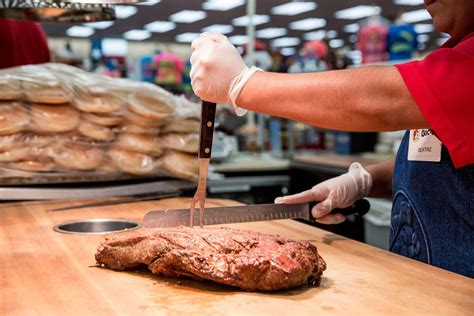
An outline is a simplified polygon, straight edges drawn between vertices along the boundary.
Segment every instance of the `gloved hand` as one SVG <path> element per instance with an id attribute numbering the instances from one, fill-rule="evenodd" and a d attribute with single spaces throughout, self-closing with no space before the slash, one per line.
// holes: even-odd
<path id="1" fill-rule="evenodd" d="M 216 33 L 203 33 L 193 41 L 191 47 L 193 52 L 190 60 L 192 65 L 190 73 L 191 83 L 193 89 L 197 96 L 206 101 L 218 103 L 231 103 L 238 116 L 244 115 L 247 111 L 236 106 L 236 100 L 244 86 L 253 74 L 261 69 L 254 67 L 249 68 L 245 64 L 236 48 L 230 43 L 226 36 Z"/>
<path id="2" fill-rule="evenodd" d="M 311 211 L 313 216 L 319 222 L 325 224 L 337 224 L 345 221 L 345 217 L 341 214 L 329 214 L 333 208 L 345 208 L 353 205 L 355 201 L 369 195 L 372 187 L 372 178 L 369 172 L 359 163 L 353 163 L 350 167 L 347 173 L 320 183 L 309 190 L 293 195 L 277 198 L 274 203 L 281 204 L 287 204 L 306 203 L 314 201 L 318 202 Z"/>

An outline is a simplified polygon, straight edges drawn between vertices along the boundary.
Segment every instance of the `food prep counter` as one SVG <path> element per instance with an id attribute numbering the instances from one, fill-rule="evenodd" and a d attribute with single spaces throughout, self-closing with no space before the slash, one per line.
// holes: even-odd
<path id="1" fill-rule="evenodd" d="M 307 287 L 274 293 L 252 293 L 229 287 L 183 279 L 177 280 L 158 277 L 144 270 L 121 272 L 95 267 L 94 253 L 103 235 L 83 235 L 63 234 L 53 231 L 53 226 L 71 220 L 98 218 L 122 218 L 140 221 L 146 211 L 154 209 L 180 208 L 189 206 L 190 198 L 174 198 L 164 200 L 55 212 L 47 210 L 81 203 L 85 201 L 23 202 L 0 205 L 0 243 L 1 251 L 0 314 L 38 314 L 42 315 L 65 314 L 83 315 L 102 314 L 154 315 L 199 314 L 315 315 L 382 314 L 411 315 L 415 314 L 468 315 L 474 310 L 474 280 L 381 250 L 292 220 L 283 220 L 225 225 L 231 227 L 279 234 L 286 237 L 314 242 L 328 266 L 320 287 Z M 237 203 L 227 200 L 208 200 L 208 206 L 223 206 Z"/>

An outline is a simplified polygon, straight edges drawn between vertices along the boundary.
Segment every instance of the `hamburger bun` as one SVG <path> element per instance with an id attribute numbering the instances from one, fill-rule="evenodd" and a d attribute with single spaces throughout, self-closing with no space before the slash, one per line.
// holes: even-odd
<path id="1" fill-rule="evenodd" d="M 23 91 L 25 95 L 27 101 L 32 103 L 49 104 L 55 105 L 58 104 L 63 104 L 71 102 L 73 98 L 71 93 L 66 91 L 58 84 L 43 84 L 39 81 L 34 83 L 24 81 L 22 84 Z"/>
<path id="2" fill-rule="evenodd" d="M 23 94 L 21 90 L 20 82 L 17 80 L 11 78 L 1 77 L 0 78 L 0 100 L 3 101 L 13 101 L 22 100 L 23 98 Z"/>
<path id="3" fill-rule="evenodd" d="M 47 172 L 52 171 L 54 170 L 54 166 L 55 165 L 50 162 L 46 162 L 35 160 L 26 160 L 28 161 L 23 161 L 11 163 L 8 166 L 11 168 L 24 171 L 37 172 Z"/>
<path id="4" fill-rule="evenodd" d="M 171 175 L 178 178 L 185 179 L 193 181 L 197 181 L 199 176 L 199 169 L 198 160 L 196 155 L 187 154 L 174 151 L 170 151 L 165 154 L 160 160 L 160 166 L 162 170 Z"/>
<path id="5" fill-rule="evenodd" d="M 125 103 L 122 99 L 110 95 L 94 96 L 82 96 L 75 98 L 74 103 L 75 107 L 79 109 L 84 112 L 115 115 L 123 110 Z"/>
<path id="6" fill-rule="evenodd" d="M 109 128 L 98 125 L 84 121 L 80 123 L 78 129 L 79 133 L 83 135 L 84 136 L 100 141 L 112 141 L 114 138 L 114 132 Z"/>
<path id="7" fill-rule="evenodd" d="M 103 160 L 103 154 L 101 150 L 91 145 L 81 144 L 77 143 L 69 144 L 64 141 L 50 147 L 50 156 L 58 166 L 66 170 L 79 170 L 84 171 L 89 170 L 93 170 L 100 166 Z"/>
<path id="8" fill-rule="evenodd" d="M 153 135 L 147 134 L 143 134 L 121 133 L 114 144 L 115 147 L 123 149 L 153 156 L 158 156 L 162 154 L 161 140 L 157 137 Z"/>
<path id="9" fill-rule="evenodd" d="M 26 160 L 31 158 L 31 152 L 32 152 L 31 148 L 25 147 L 21 148 L 13 148 L 9 150 L 2 152 L 0 152 L 0 162 L 14 162 Z"/>
<path id="10" fill-rule="evenodd" d="M 25 129 L 28 125 L 30 121 L 30 118 L 25 107 L 20 103 L 9 103 L 3 104 L 3 102 L 0 106 L 0 135 L 7 135 L 17 133 Z"/>
<path id="11" fill-rule="evenodd" d="M 103 126 L 110 127 L 116 126 L 120 125 L 123 121 L 123 117 L 121 116 L 113 116 L 97 114 L 84 112 L 85 113 L 82 113 L 83 118 L 92 123 Z"/>
<path id="12" fill-rule="evenodd" d="M 189 119 L 185 119 L 183 120 L 177 120 L 169 123 L 164 126 L 161 131 L 164 133 L 199 133 L 200 129 L 200 122 L 199 120 Z"/>
<path id="13" fill-rule="evenodd" d="M 199 147 L 199 138 L 198 134 L 167 134 L 161 138 L 163 147 L 167 149 L 170 149 L 178 151 L 190 153 L 194 153 L 194 154 L 198 153 Z"/>
<path id="14" fill-rule="evenodd" d="M 155 171 L 155 166 L 156 164 L 154 160 L 151 156 L 135 152 L 114 148 L 113 148 L 108 151 L 108 155 L 113 163 L 123 172 L 135 175 L 141 176 L 152 175 Z"/>
<path id="15" fill-rule="evenodd" d="M 166 122 L 165 118 L 151 118 L 140 115 L 135 113 L 131 111 L 128 111 L 125 115 L 125 120 L 129 123 L 136 125 L 147 127 L 159 127 L 165 124 Z"/>
<path id="16" fill-rule="evenodd" d="M 120 131 L 126 133 L 146 134 L 155 135 L 155 136 L 159 135 L 160 131 L 161 130 L 157 127 L 146 127 L 134 124 L 125 124 L 119 128 Z"/>
<path id="17" fill-rule="evenodd" d="M 163 92 L 158 90 L 144 89 L 143 91 L 137 92 L 130 97 L 128 101 L 128 109 L 135 113 L 148 118 L 155 119 L 159 119 L 163 120 L 170 116 L 174 112 L 173 103 L 173 99 L 171 95 L 168 95 Z"/>
<path id="18" fill-rule="evenodd" d="M 52 136 L 42 135 L 16 133 L 11 135 L 0 136 L 0 152 L 9 150 L 13 148 L 26 147 L 36 148 L 43 147 L 53 142 L 56 139 Z"/>
<path id="19" fill-rule="evenodd" d="M 47 133 L 66 132 L 74 130 L 80 124 L 80 115 L 78 111 L 71 106 L 67 105 L 62 106 L 42 105 L 34 104 L 36 105 L 31 105 L 31 110 L 30 110 L 32 121 L 31 130 L 37 133 Z"/>

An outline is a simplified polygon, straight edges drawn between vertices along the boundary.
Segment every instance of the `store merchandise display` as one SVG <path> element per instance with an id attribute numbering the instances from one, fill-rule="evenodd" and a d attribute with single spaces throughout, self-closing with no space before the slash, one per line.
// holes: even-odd
<path id="1" fill-rule="evenodd" d="M 184 98 L 175 96 L 153 84 L 125 79 L 117 79 L 95 74 L 91 74 L 70 66 L 59 64 L 43 64 L 11 68 L 0 71 L 0 86 L 2 90 L 0 97 L 0 180 L 12 178 L 35 179 L 61 176 L 84 179 L 91 175 L 95 180 L 108 179 L 112 176 L 154 176 L 173 177 L 195 180 L 198 174 L 197 159 L 200 106 Z"/>

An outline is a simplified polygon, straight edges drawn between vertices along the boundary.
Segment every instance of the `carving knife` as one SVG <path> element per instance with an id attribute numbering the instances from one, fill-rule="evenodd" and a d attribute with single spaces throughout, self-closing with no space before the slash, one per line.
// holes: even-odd
<path id="1" fill-rule="evenodd" d="M 206 225 L 212 225 L 234 223 L 250 222 L 283 219 L 293 219 L 298 218 L 308 220 L 313 220 L 310 211 L 311 209 L 309 204 L 306 203 L 302 204 L 264 204 L 237 206 L 205 208 L 206 216 L 201 224 Z M 183 226 L 188 226 L 190 221 L 190 209 L 177 209 L 173 210 L 167 210 L 151 211 L 146 213 L 143 220 L 143 226 L 147 228 L 161 228 Z M 370 204 L 367 200 L 363 199 L 357 201 L 353 206 L 343 209 L 335 209 L 330 213 L 340 213 L 344 215 L 357 214 L 361 216 L 365 215 L 370 209 Z M 199 214 L 194 214 L 194 221 L 199 221 Z"/>

